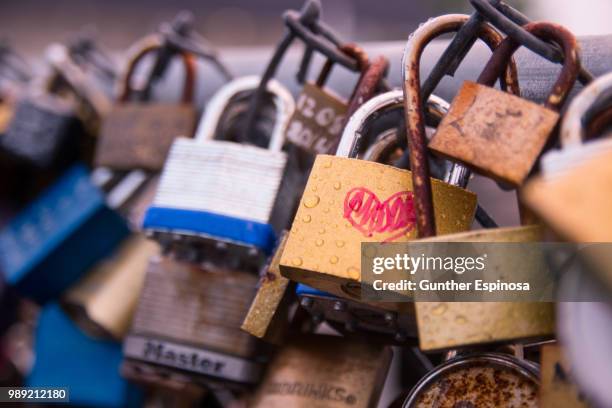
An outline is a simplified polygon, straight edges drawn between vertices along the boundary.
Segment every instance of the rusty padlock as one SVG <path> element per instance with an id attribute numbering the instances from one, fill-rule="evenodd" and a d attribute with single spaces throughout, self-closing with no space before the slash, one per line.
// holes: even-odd
<path id="1" fill-rule="evenodd" d="M 414 197 L 411 173 L 394 167 L 353 158 L 359 150 L 362 126 L 368 117 L 390 104 L 395 104 L 403 97 L 400 90 L 389 92 L 372 99 L 363 105 L 351 118 L 344 131 L 336 156 L 318 155 L 316 159 L 291 230 L 280 264 L 281 274 L 290 279 L 338 296 L 360 298 L 361 265 L 360 258 L 361 242 L 367 241 L 390 242 L 401 242 L 414 239 L 416 235 L 413 202 Z M 433 179 L 436 214 L 442 231 L 448 233 L 470 229 L 476 206 L 476 195 L 462 188 Z M 444 102 L 438 98 L 432 97 L 428 107 L 439 117 L 444 114 Z M 409 304 L 381 303 L 380 308 L 408 308 Z M 462 171 L 459 166 L 455 166 L 456 171 Z"/>
<path id="2" fill-rule="evenodd" d="M 301 335 L 292 340 L 280 350 L 271 363 L 249 406 L 255 408 L 272 408 L 291 407 L 300 408 L 313 407 L 342 408 L 348 406 L 358 408 L 372 408 L 377 406 L 390 363 L 392 353 L 391 348 L 334 336 L 312 335 Z"/>
<path id="3" fill-rule="evenodd" d="M 126 359 L 155 366 L 160 366 L 169 372 L 187 373 L 189 380 L 198 383 L 205 384 L 209 381 L 227 383 L 229 387 L 257 383 L 262 371 L 260 345 L 256 338 L 240 330 L 240 326 L 255 293 L 256 275 L 232 270 L 219 270 L 210 265 L 203 267 L 166 258 L 153 258 L 148 267 L 143 288 L 131 328 L 124 342 L 124 355 Z"/>
<path id="4" fill-rule="evenodd" d="M 94 161 L 96 166 L 103 166 L 118 170 L 142 169 L 156 172 L 161 169 L 174 138 L 178 136 L 192 137 L 197 119 L 193 102 L 195 82 L 195 63 L 193 55 L 184 51 L 180 53 L 185 67 L 185 79 L 182 92 L 181 104 L 163 103 L 142 103 L 128 102 L 133 89 L 130 82 L 138 64 L 149 54 L 158 50 L 162 45 L 159 38 L 151 36 L 136 45 L 138 49 L 132 52 L 125 72 L 121 80 L 121 89 L 117 104 L 108 115 L 103 123 Z"/>
<path id="5" fill-rule="evenodd" d="M 538 399 L 539 369 L 537 364 L 502 353 L 475 353 L 452 358 L 437 367 L 420 380 L 410 392 L 403 404 L 403 408 L 444 407 L 524 407 L 534 408 L 538 407 Z"/>
<path id="6" fill-rule="evenodd" d="M 448 115 L 444 118 L 432 140 L 429 147 L 433 152 L 468 165 L 477 171 L 502 182 L 517 186 L 521 185 L 533 167 L 554 130 L 559 118 L 558 112 L 566 99 L 577 77 L 580 66 L 578 45 L 574 36 L 564 27 L 550 23 L 536 22 L 525 26 L 526 30 L 542 39 L 554 42 L 563 49 L 564 65 L 562 70 L 543 106 L 495 89 L 491 87 L 500 76 L 507 65 L 508 59 L 520 45 L 509 37 L 497 48 L 478 79 L 477 83 L 466 81 L 453 101 Z"/>
<path id="7" fill-rule="evenodd" d="M 300 95 L 297 100 L 296 109 L 289 123 L 287 134 L 288 140 L 308 152 L 315 154 L 332 154 L 337 147 L 341 133 L 348 119 L 360 105 L 374 95 L 381 81 L 387 73 L 388 61 L 382 57 L 378 58 L 371 68 L 367 54 L 356 45 L 344 45 L 340 50 L 356 59 L 361 76 L 348 101 L 342 100 L 323 87 L 329 77 L 333 64 L 331 58 L 326 61 L 315 83 L 306 82 Z"/>
<path id="8" fill-rule="evenodd" d="M 427 158 L 427 142 L 425 124 L 425 115 L 422 106 L 420 83 L 420 60 L 425 47 L 434 39 L 441 35 L 459 30 L 468 20 L 470 16 L 458 14 L 449 14 L 428 20 L 410 35 L 404 51 L 402 66 L 403 70 L 404 109 L 406 120 L 406 128 L 408 135 L 408 143 L 415 196 L 416 225 L 419 237 L 426 237 L 445 233 L 437 230 L 432 201 L 432 184 L 425 181 L 429 179 L 429 162 Z M 502 40 L 501 35 L 487 23 L 482 23 L 478 35 L 491 49 L 495 49 Z M 519 94 L 515 62 L 511 60 L 504 75 L 500 76 L 502 89 L 510 88 L 514 94 Z"/>
<path id="9" fill-rule="evenodd" d="M 608 180 L 612 171 L 612 139 L 606 138 L 585 142 L 589 118 L 585 117 L 590 108 L 612 89 L 612 73 L 599 78 L 584 89 L 573 99 L 562 121 L 560 133 L 561 150 L 548 152 L 541 158 L 542 175 L 528 182 L 522 192 L 522 197 L 526 204 L 560 235 L 576 242 L 612 242 L 612 219 L 609 215 L 608 207 L 610 192 Z M 612 112 L 610 101 L 603 101 L 608 103 L 601 106 L 602 112 L 598 112 L 600 117 L 607 111 Z M 597 126 L 604 127 L 606 123 L 602 122 Z M 612 123 L 608 114 L 607 124 Z"/>

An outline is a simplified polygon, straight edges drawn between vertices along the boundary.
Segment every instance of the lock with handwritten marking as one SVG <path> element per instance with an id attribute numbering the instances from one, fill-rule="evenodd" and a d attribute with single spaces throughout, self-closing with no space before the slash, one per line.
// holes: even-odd
<path id="1" fill-rule="evenodd" d="M 159 39 L 151 39 L 145 38 L 129 59 L 126 71 L 121 80 L 122 87 L 118 102 L 105 119 L 103 123 L 94 161 L 97 166 L 104 166 L 116 170 L 142 169 L 152 171 L 161 170 L 174 138 L 178 136 L 192 137 L 196 122 L 196 112 L 193 102 L 195 82 L 195 63 L 193 55 L 186 52 L 180 53 L 185 69 L 185 75 L 181 103 L 145 103 L 129 102 L 133 89 L 130 83 L 138 65 L 148 55 L 155 52 L 162 47 Z"/>
<path id="2" fill-rule="evenodd" d="M 87 170 L 80 164 L 66 171 L 58 180 L 12 220 L 0 233 L 0 269 L 5 275 L 8 283 L 13 286 L 24 295 L 42 303 L 55 298 L 97 262 L 110 254 L 129 233 L 129 229 L 121 216 L 106 205 L 102 192 L 91 183 Z"/>
<path id="3" fill-rule="evenodd" d="M 350 104 L 324 88 L 334 64 L 331 59 L 327 59 L 315 83 L 309 82 L 305 83 L 301 93 L 297 100 L 296 109 L 289 123 L 287 131 L 287 139 L 294 144 L 309 152 L 316 154 L 331 154 L 336 147 L 345 123 L 345 117 Z M 359 47 L 346 45 L 341 50 L 348 53 L 357 58 L 359 67 L 362 73 L 367 69 L 369 63 L 367 55 Z M 356 95 L 354 91 L 352 98 Z"/>
<path id="4" fill-rule="evenodd" d="M 371 408 L 377 406 L 392 355 L 391 348 L 334 336 L 310 335 L 302 335 L 289 341 L 277 354 L 271 362 L 265 377 L 259 386 L 249 406 L 256 408 L 271 408 L 292 407 L 301 408 L 321 406 L 332 408 L 350 407 L 361 408 Z"/>
<path id="5" fill-rule="evenodd" d="M 524 28 L 531 33 L 546 40 L 553 41 L 563 48 L 564 66 L 557 81 L 543 106 L 490 87 L 501 75 L 507 64 L 507 60 L 520 45 L 510 38 L 506 39 L 496 50 L 481 74 L 477 83 L 466 81 L 452 103 L 449 112 L 442 121 L 429 146 L 432 151 L 447 158 L 461 162 L 494 179 L 516 186 L 521 185 L 531 170 L 559 120 L 558 110 L 561 108 L 575 81 L 580 67 L 578 44 L 573 35 L 564 27 L 548 23 L 530 23 Z"/>
<path id="6" fill-rule="evenodd" d="M 398 169 L 387 165 L 352 158 L 358 149 L 361 135 L 360 129 L 367 118 L 389 104 L 402 103 L 402 91 L 392 91 L 374 98 L 366 103 L 353 115 L 344 131 L 336 156 L 318 155 L 316 159 L 290 233 L 280 264 L 281 273 L 287 278 L 337 296 L 359 298 L 361 271 L 360 257 L 361 243 L 367 241 L 390 242 L 401 242 L 414 239 L 416 234 L 413 201 L 413 191 L 410 171 Z M 443 231 L 447 233 L 470 229 L 476 206 L 476 195 L 461 188 L 432 178 L 437 218 Z M 428 105 L 432 112 L 437 112 L 439 116 L 444 113 L 443 101 L 433 97 Z M 380 307 L 392 307 L 383 302 Z M 457 165 L 456 172 L 463 171 Z"/>
<path id="7" fill-rule="evenodd" d="M 215 127 L 226 105 L 231 102 L 233 96 L 241 92 L 254 90 L 259 85 L 259 77 L 245 77 L 233 81 L 221 89 L 210 101 L 195 139 L 178 138 L 171 148 L 152 206 L 147 210 L 143 224 L 144 230 L 158 235 L 171 234 L 182 237 L 215 241 L 267 255 L 275 245 L 276 233 L 287 225 L 293 207 L 288 199 L 280 204 L 277 199 L 287 164 L 287 154 L 282 150 L 287 120 L 294 108 L 293 99 L 286 89 L 276 81 L 269 81 L 268 90 L 273 97 L 276 113 L 273 132 L 267 149 L 223 140 L 213 140 Z"/>
<path id="8" fill-rule="evenodd" d="M 124 342 L 124 355 L 126 359 L 161 367 L 166 372 L 179 372 L 187 373 L 191 381 L 205 383 L 209 380 L 238 386 L 257 382 L 262 371 L 261 350 L 257 339 L 240 330 L 240 326 L 255 293 L 256 275 L 230 270 L 219 270 L 212 267 L 202 267 L 166 258 L 151 259 L 146 275 L 144 285 L 129 334 Z"/>

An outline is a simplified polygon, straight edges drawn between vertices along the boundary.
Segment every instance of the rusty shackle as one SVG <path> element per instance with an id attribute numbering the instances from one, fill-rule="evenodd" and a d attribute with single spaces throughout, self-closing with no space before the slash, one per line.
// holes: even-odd
<path id="1" fill-rule="evenodd" d="M 444 34 L 458 31 L 469 19 L 469 15 L 455 14 L 449 14 L 429 20 L 411 34 L 406 45 L 403 57 L 402 66 L 404 85 L 404 103 L 406 119 L 406 126 L 410 156 L 410 167 L 412 172 L 418 237 L 425 237 L 434 236 L 436 232 L 431 187 L 427 155 L 425 124 L 425 118 L 421 96 L 420 73 L 420 60 L 425 47 L 434 39 Z M 483 23 L 477 36 L 493 50 L 502 42 L 503 38 L 500 33 L 487 23 Z M 517 71 L 514 61 L 510 60 L 507 66 L 506 74 L 501 78 L 502 89 L 507 89 L 515 94 L 519 94 Z"/>
<path id="2" fill-rule="evenodd" d="M 573 34 L 563 26 L 548 22 L 532 22 L 523 26 L 527 31 L 539 38 L 556 43 L 561 47 L 563 54 L 563 67 L 544 105 L 547 108 L 558 111 L 565 101 L 577 78 L 581 66 L 579 56 L 579 46 Z M 521 44 L 508 36 L 494 52 L 478 79 L 478 83 L 492 86 L 508 65 L 508 61 Z"/>

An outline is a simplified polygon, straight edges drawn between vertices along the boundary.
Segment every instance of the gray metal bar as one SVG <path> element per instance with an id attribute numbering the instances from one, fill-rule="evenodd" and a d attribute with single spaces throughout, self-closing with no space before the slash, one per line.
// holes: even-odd
<path id="1" fill-rule="evenodd" d="M 519 71 L 519 79 L 524 97 L 540 102 L 544 99 L 558 72 L 559 66 L 544 59 L 523 48 L 517 52 L 517 60 Z M 219 54 L 221 59 L 232 69 L 236 76 L 261 74 L 272 52 L 272 48 L 259 47 L 255 48 L 236 48 L 222 49 Z M 491 52 L 478 42 L 459 68 L 454 78 L 445 78 L 434 92 L 439 96 L 450 101 L 464 80 L 469 79 L 475 80 Z M 612 34 L 603 36 L 590 36 L 580 38 L 583 64 L 596 76 L 612 71 Z M 380 43 L 364 43 L 364 47 L 371 57 L 382 54 L 388 57 L 391 63 L 388 82 L 395 87 L 401 86 L 401 59 L 405 41 Z M 299 91 L 300 87 L 295 80 L 295 75 L 298 70 L 303 51 L 301 47 L 293 47 L 286 56 L 278 72 L 278 79 L 296 95 Z M 198 80 L 198 104 L 202 107 L 211 94 L 223 84 L 223 78 L 209 66 L 200 65 Z M 341 68 L 334 70 L 328 85 L 340 94 L 348 97 L 357 79 L 357 75 Z M 448 40 L 440 40 L 433 43 L 426 51 L 422 63 L 423 76 L 431 70 L 434 64 L 446 47 Z M 159 94 L 171 93 L 175 87 L 178 92 L 177 82 L 173 80 L 160 87 Z M 182 75 L 178 66 L 171 73 L 176 76 Z M 582 88 L 578 83 L 575 90 Z M 314 68 L 310 72 L 317 72 Z"/>

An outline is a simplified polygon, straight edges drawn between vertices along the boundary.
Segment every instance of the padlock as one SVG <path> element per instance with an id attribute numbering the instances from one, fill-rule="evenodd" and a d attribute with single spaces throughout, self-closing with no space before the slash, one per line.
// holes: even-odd
<path id="1" fill-rule="evenodd" d="M 340 298 L 299 283 L 296 289 L 296 294 L 300 302 L 300 306 L 307 310 L 315 323 L 326 322 L 331 326 L 341 332 L 351 334 L 356 333 L 367 334 L 370 339 L 381 343 L 403 345 L 414 343 L 417 336 L 417 330 L 414 309 L 410 309 L 401 313 L 385 310 L 379 307 L 349 299 Z"/>
<path id="2" fill-rule="evenodd" d="M 159 249 L 157 244 L 138 234 L 134 234 L 123 242 L 115 254 L 99 263 L 72 287 L 68 290 L 61 300 L 60 304 L 66 312 L 77 324 L 84 331 L 92 336 L 119 339 L 123 338 L 129 328 L 142 287 L 145 273 L 149 258 L 158 254 Z"/>
<path id="3" fill-rule="evenodd" d="M 390 363 L 392 353 L 391 348 L 334 336 L 310 335 L 301 335 L 293 339 L 276 354 L 268 369 L 265 377 L 259 386 L 249 406 L 255 408 L 269 408 L 292 407 L 298 408 L 313 407 L 339 408 L 348 406 L 358 408 L 372 408 L 377 406 Z"/>
<path id="4" fill-rule="evenodd" d="M 541 351 L 541 382 L 539 395 L 540 399 L 539 403 L 541 408 L 554 408 L 558 407 L 575 408 L 588 408 L 588 405 L 584 397 L 573 381 L 571 375 L 571 370 L 567 361 L 563 354 L 563 350 L 561 346 L 557 344 L 547 344 L 542 346 Z"/>
<path id="5" fill-rule="evenodd" d="M 542 302 L 422 302 L 416 301 L 415 305 L 420 349 L 427 351 L 449 349 L 490 343 L 511 342 L 526 342 L 546 339 L 554 336 L 555 328 L 555 312 L 553 303 Z M 457 242 L 537 243 L 543 240 L 542 228 L 536 225 L 478 230 L 418 240 L 414 243 Z M 515 262 L 525 268 L 525 259 L 507 259 L 502 267 L 497 268 L 493 265 L 487 265 L 487 270 L 492 271 L 513 269 L 508 266 Z M 535 263 L 543 259 L 536 253 L 531 260 Z"/>
<path id="6" fill-rule="evenodd" d="M 104 166 L 117 170 L 143 169 L 155 172 L 161 170 L 173 140 L 176 136 L 192 137 L 196 121 L 196 111 L 193 105 L 193 98 L 195 83 L 195 63 L 192 55 L 185 52 L 181 53 L 185 69 L 185 82 L 183 88 L 182 100 L 180 104 L 164 103 L 143 103 L 129 102 L 130 95 L 133 91 L 130 82 L 139 62 L 149 54 L 158 50 L 163 45 L 153 40 L 131 54 L 126 71 L 121 81 L 122 88 L 118 103 L 104 120 L 94 162 L 98 166 Z"/>
<path id="7" fill-rule="evenodd" d="M 170 234 L 181 237 L 196 238 L 224 243 L 253 255 L 269 254 L 275 245 L 276 233 L 286 227 L 293 210 L 292 197 L 286 197 L 281 203 L 278 196 L 287 163 L 287 155 L 282 149 L 287 121 L 294 108 L 293 99 L 286 89 L 276 81 L 269 81 L 268 90 L 274 97 L 277 114 L 273 132 L 267 149 L 223 140 L 213 140 L 214 130 L 224 108 L 235 94 L 256 88 L 260 82 L 258 77 L 245 77 L 233 81 L 217 92 L 210 102 L 202 120 L 195 139 L 177 138 L 169 153 L 152 206 L 146 212 L 143 227 L 145 231 L 159 235 Z"/>
<path id="8" fill-rule="evenodd" d="M 316 81 L 305 83 L 296 104 L 296 109 L 289 123 L 287 131 L 287 140 L 306 151 L 315 154 L 331 154 L 335 151 L 343 129 L 350 104 L 355 105 L 354 99 L 357 95 L 357 87 L 355 88 L 349 101 L 343 100 L 328 89 L 324 88 L 333 67 L 334 63 L 331 59 L 327 59 Z M 345 45 L 339 50 L 355 58 L 362 76 L 367 69 L 369 64 L 368 55 L 356 45 Z M 377 86 L 381 79 L 374 84 L 367 84 L 371 86 Z M 384 75 L 386 70 L 382 70 L 378 72 Z"/>
<path id="9" fill-rule="evenodd" d="M 42 303 L 55 298 L 96 263 L 110 254 L 130 232 L 122 217 L 108 207 L 101 192 L 91 182 L 86 169 L 79 164 L 68 170 L 51 186 L 26 208 L 19 213 L 0 233 L 0 269 L 4 274 L 8 283 L 24 295 Z"/>
<path id="10" fill-rule="evenodd" d="M 410 171 L 398 169 L 387 165 L 352 158 L 359 149 L 361 134 L 360 129 L 367 118 L 389 104 L 396 104 L 402 97 L 402 92 L 398 90 L 379 95 L 366 103 L 351 117 L 344 131 L 336 156 L 318 155 L 316 159 L 290 233 L 280 264 L 281 274 L 287 278 L 337 296 L 360 299 L 361 262 L 360 253 L 362 241 L 393 242 L 402 242 L 414 239 L 416 235 L 413 202 L 413 191 Z M 432 178 L 437 219 L 444 234 L 470 229 L 476 206 L 476 195 L 461 188 Z M 438 117 L 444 113 L 444 101 L 432 96 L 429 106 Z M 407 307 L 409 304 L 381 303 L 384 308 Z M 453 166 L 455 173 L 464 171 L 458 166 Z"/>
<path id="11" fill-rule="evenodd" d="M 254 336 L 275 344 L 280 344 L 284 341 L 289 321 L 289 308 L 292 303 L 294 286 L 288 279 L 281 276 L 279 266 L 280 258 L 285 246 L 288 232 L 285 231 L 279 239 L 279 243 L 269 263 L 262 270 L 257 288 L 257 292 L 241 325 L 241 329 Z"/>
<path id="12" fill-rule="evenodd" d="M 477 83 L 466 81 L 453 101 L 449 112 L 442 121 L 429 146 L 432 151 L 450 159 L 463 163 L 496 180 L 518 186 L 522 184 L 536 162 L 553 131 L 559 119 L 558 111 L 562 106 L 574 83 L 580 68 L 578 44 L 573 35 L 564 27 L 550 23 L 530 23 L 524 27 L 531 33 L 543 39 L 557 43 L 563 49 L 564 59 L 564 66 L 557 81 L 543 106 L 495 89 L 491 87 L 506 67 L 508 59 L 520 45 L 509 37 L 498 47 L 481 74 Z"/>
<path id="13" fill-rule="evenodd" d="M 499 353 L 475 353 L 452 358 L 437 367 L 420 380 L 414 387 L 404 402 L 403 408 L 443 407 L 538 407 L 539 368 L 536 364 L 526 360 L 522 360 L 510 355 Z"/>
<path id="14" fill-rule="evenodd" d="M 57 394 L 53 397 L 80 406 L 117 407 L 139 407 L 142 403 L 143 396 L 138 388 L 121 378 L 119 371 L 122 356 L 120 343 L 111 341 L 94 339 L 81 332 L 78 328 L 62 310 L 57 303 L 50 303 L 42 309 L 37 325 L 35 337 L 35 362 L 25 384 L 29 387 L 64 387 L 64 396 Z"/>
<path id="15" fill-rule="evenodd" d="M 191 382 L 205 384 L 209 381 L 227 383 L 229 387 L 252 384 L 258 381 L 263 367 L 258 340 L 239 329 L 255 293 L 256 276 L 243 272 L 216 269 L 210 266 L 202 267 L 166 258 L 152 259 L 146 273 L 144 285 L 130 331 L 124 342 L 124 355 L 126 359 L 162 367 L 170 372 L 188 373 Z"/>
<path id="16" fill-rule="evenodd" d="M 75 105 L 69 101 L 41 90 L 30 92 L 17 102 L 13 116 L 5 134 L 0 139 L 0 150 L 4 151 L 11 159 L 35 168 L 45 170 L 62 170 L 75 162 L 79 155 L 79 145 L 85 135 L 82 122 L 77 118 Z"/>
<path id="17" fill-rule="evenodd" d="M 575 242 L 610 242 L 612 238 L 610 231 L 612 220 L 608 215 L 608 181 L 612 168 L 610 161 L 612 154 L 612 141 L 608 138 L 594 140 L 584 144 L 586 131 L 589 122 L 585 116 L 591 107 L 607 94 L 612 87 L 612 74 L 607 74 L 597 79 L 579 93 L 572 101 L 562 121 L 560 133 L 561 150 L 548 152 L 542 157 L 541 164 L 542 174 L 527 183 L 522 192 L 523 201 L 559 234 Z M 610 101 L 604 101 L 603 110 L 610 109 Z"/>

